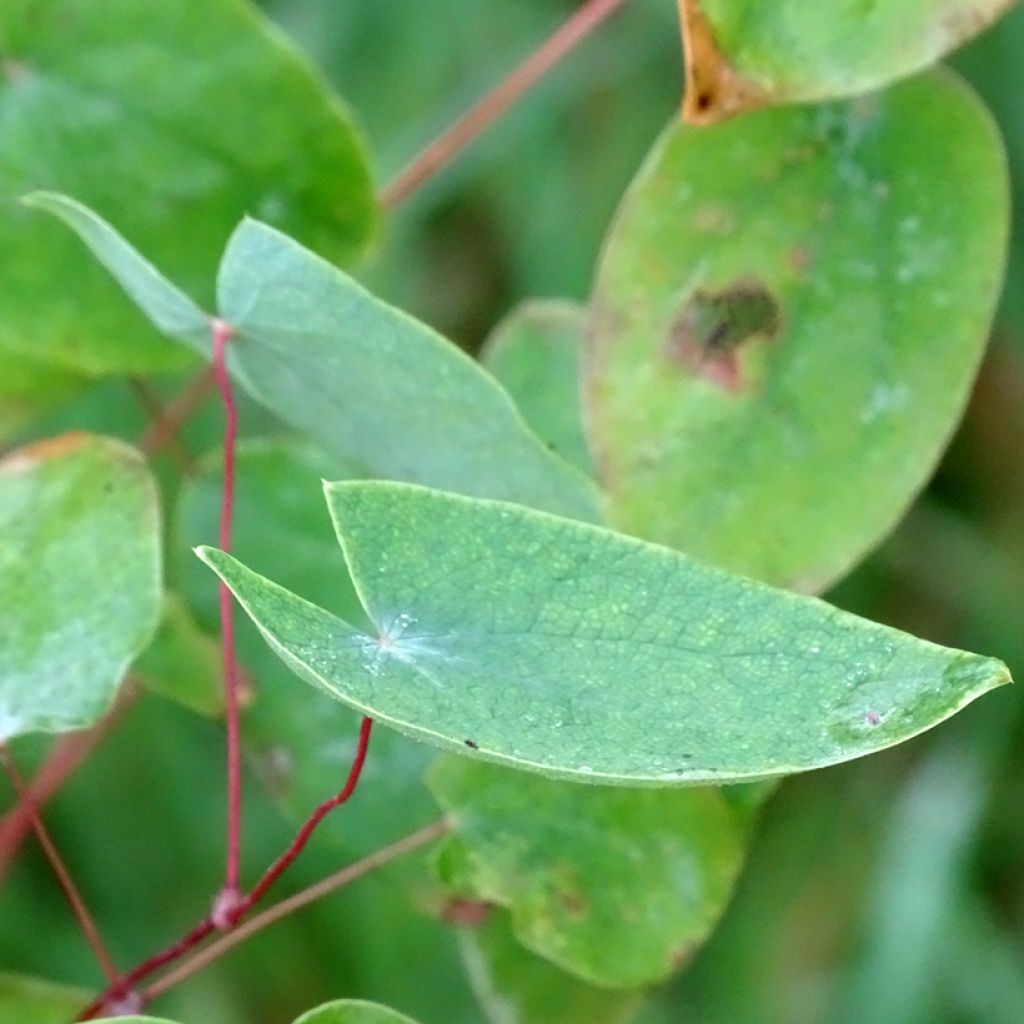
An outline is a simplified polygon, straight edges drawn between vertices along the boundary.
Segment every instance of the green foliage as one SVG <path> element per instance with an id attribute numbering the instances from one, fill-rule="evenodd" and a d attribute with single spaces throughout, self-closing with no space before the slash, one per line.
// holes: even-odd
<path id="1" fill-rule="evenodd" d="M 32 978 L 6 973 L 0 973 L 0 1020 L 14 1024 L 67 1024 L 90 998 L 88 991 Z"/>
<path id="2" fill-rule="evenodd" d="M 531 428 L 553 451 L 591 477 L 594 471 L 582 423 L 579 393 L 583 337 L 586 325 L 586 309 L 570 302 L 556 300 L 534 300 L 517 307 L 494 330 L 487 340 L 481 353 L 481 361 L 508 391 Z"/>
<path id="3" fill-rule="evenodd" d="M 358 793 L 324 822 L 271 901 L 444 816 L 445 837 L 246 945 L 249 955 L 218 960 L 128 1024 L 478 1024 L 734 1024 L 1017 1021 L 1024 983 L 1012 892 L 1020 878 L 1019 705 L 1007 687 L 938 733 L 886 756 L 811 772 L 904 742 L 1010 677 L 1002 662 L 965 652 L 989 649 L 1020 662 L 1022 435 L 1024 367 L 1004 342 L 975 380 L 999 287 L 1009 220 L 1003 148 L 981 103 L 945 71 L 902 80 L 996 18 L 1005 0 L 778 3 L 681 0 L 687 55 L 686 117 L 656 140 L 598 251 L 598 238 L 650 139 L 679 98 L 672 4 L 634 0 L 477 145 L 393 217 L 381 251 L 354 267 L 379 231 L 367 159 L 350 117 L 311 65 L 243 0 L 11 0 L 0 13 L 0 239 L 0 438 L 17 446 L 0 466 L 0 736 L 27 777 L 44 760 L 51 732 L 94 722 L 129 666 L 140 700 L 44 813 L 123 969 L 204 915 L 223 864 L 220 590 L 194 546 L 246 605 L 237 625 L 247 766 L 245 792 L 243 885 L 287 846 L 297 823 L 342 786 L 355 754 L 359 711 L 378 719 Z M 557 0 L 445 0 L 444 8 L 267 0 L 370 125 L 376 166 L 392 170 L 555 24 Z M 0 817 L 0 962 L 15 970 L 99 980 L 40 857 L 9 859 L 8 818 Z M 231 328 L 226 355 L 242 421 L 231 557 L 213 549 L 222 516 L 222 412 L 212 400 L 164 450 L 154 427 L 211 352 L 219 321 Z M 1013 19 L 963 57 L 1008 128 L 1011 164 L 1022 154 L 1013 80 L 1023 23 Z M 94 995 L 13 974 L 0 976 L 0 1021 L 66 1022 Z M 932 493 L 832 599 L 888 626 L 764 584 L 816 592 L 843 576 L 888 534 L 934 469 L 974 385 L 974 407 Z M 132 310 L 80 245 L 37 209 L 66 221 L 144 315 Z M 1022 290 L 1012 276 L 996 336 L 1011 337 Z"/>
<path id="4" fill-rule="evenodd" d="M 350 1000 L 340 1000 L 317 1008 L 297 1019 L 295 1024 L 416 1024 L 410 1018 L 380 1005 L 362 1001 Z"/>
<path id="5" fill-rule="evenodd" d="M 512 506 L 401 485 L 373 482 L 326 485 L 328 502 L 353 582 L 378 634 L 368 634 L 247 569 L 228 555 L 205 547 L 198 552 L 228 584 L 280 658 L 309 683 L 386 723 L 436 745 L 526 769 L 597 782 L 673 784 L 753 778 L 821 767 L 884 748 L 919 733 L 1009 678 L 1004 666 L 990 659 L 941 648 L 843 613 L 818 601 L 765 587 L 622 535 Z"/>
<path id="6" fill-rule="evenodd" d="M 492 1024 L 549 1024 L 552 1020 L 564 1024 L 627 1024 L 635 1018 L 644 1001 L 642 993 L 615 991 L 597 988 L 559 971 L 548 962 L 524 949 L 513 934 L 507 914 L 492 909 L 485 920 L 474 926 L 459 928 L 459 941 L 467 972 L 488 1021 Z"/>
<path id="7" fill-rule="evenodd" d="M 592 487 L 582 476 L 550 453 L 530 431 L 502 388 L 473 362 L 430 329 L 373 297 L 339 270 L 266 225 L 246 219 L 231 238 L 218 275 L 218 314 L 233 328 L 232 366 L 243 386 L 283 420 L 318 441 L 323 448 L 373 476 L 431 484 L 474 495 L 510 499 L 587 520 L 597 515 Z M 210 340 L 202 337 L 202 314 L 96 215 L 61 197 L 49 196 L 33 200 L 61 217 L 89 244 L 155 324 L 192 347 L 209 350 Z M 366 367 L 367 373 L 353 376 L 352 366 Z"/>
<path id="8" fill-rule="evenodd" d="M 984 29 L 1011 5 L 1014 0 L 892 0 L 886 3 L 864 3 L 836 0 L 808 4 L 802 0 L 776 0 L 767 4 L 752 0 L 679 0 L 684 22 L 690 30 L 691 65 L 687 91 L 695 93 L 691 109 L 705 118 L 726 115 L 763 104 L 842 97 L 866 93 L 927 66 Z"/>
<path id="9" fill-rule="evenodd" d="M 337 542 L 322 495 L 321 478 L 340 472 L 337 463 L 294 439 L 263 439 L 242 444 L 237 455 L 239 508 L 259 508 L 259 515 L 239 516 L 234 530 L 233 549 L 245 562 L 360 626 L 366 617 L 339 558 Z M 295 687 L 293 675 L 270 650 L 249 621 L 237 622 L 239 658 L 256 691 L 242 721 L 251 761 L 268 788 L 296 821 L 302 822 L 316 805 L 341 786 L 355 751 L 357 721 L 349 709 L 327 702 L 303 687 Z M 379 728 L 375 733 L 360 792 L 342 815 L 329 817 L 319 831 L 348 857 L 362 856 L 432 820 L 437 811 L 420 778 L 434 751 L 393 731 Z M 214 636 L 218 627 L 218 596 L 205 567 L 192 555 L 192 547 L 216 538 L 220 513 L 222 464 L 218 454 L 203 460 L 199 473 L 186 483 L 179 498 L 173 531 L 178 558 L 172 569 L 200 624 Z"/>
<path id="10" fill-rule="evenodd" d="M 153 640 L 132 667 L 149 689 L 179 703 L 199 714 L 218 718 L 224 712 L 224 697 L 221 676 L 221 657 L 219 645 L 198 627 L 188 606 L 179 595 L 168 592 L 164 599 L 163 617 Z"/>
<path id="11" fill-rule="evenodd" d="M 417 1024 L 411 1018 L 378 1004 L 357 1000 L 339 1000 L 321 1006 L 311 1010 L 295 1020 L 293 1024 Z M 121 1016 L 104 1021 L 100 1020 L 96 1024 L 172 1024 L 172 1022 L 157 1018 L 136 1016 Z"/>
<path id="12" fill-rule="evenodd" d="M 933 73 L 848 104 L 763 111 L 707 129 L 670 125 L 633 183 L 609 235 L 598 271 L 587 359 L 587 414 L 611 521 L 618 527 L 778 585 L 817 591 L 836 579 L 888 532 L 927 478 L 962 413 L 986 339 L 1000 286 L 1008 220 L 1006 169 L 1000 141 L 979 101 L 947 74 Z M 737 329 L 738 305 L 759 298 L 772 306 Z"/>
<path id="13" fill-rule="evenodd" d="M 0 648 L 5 654 L 0 676 L 0 742 L 24 733 L 60 731 L 89 725 L 105 711 L 129 662 L 150 641 L 159 617 L 160 558 L 157 501 L 154 484 L 143 460 L 133 449 L 108 439 L 83 435 L 67 435 L 16 451 L 0 463 L 0 600 L 4 613 L 0 625 Z"/>
<path id="14" fill-rule="evenodd" d="M 67 236 L 10 202 L 15 197 L 38 188 L 64 191 L 120 219 L 125 230 L 190 290 L 209 300 L 209 284 L 226 235 L 247 210 L 287 229 L 332 259 L 351 260 L 374 231 L 375 208 L 362 148 L 348 114 L 302 57 L 270 26 L 237 0 L 165 0 L 153 7 L 125 0 L 11 0 L 0 13 L 0 110 L 5 142 L 0 164 L 0 195 L 6 256 L 0 275 L 0 291 L 7 297 L 0 323 L 0 347 L 88 374 L 155 371 L 183 365 L 182 356 L 155 335 L 117 297 L 100 270 L 84 259 Z"/>
<path id="15" fill-rule="evenodd" d="M 509 907 L 514 934 L 526 947 L 578 977 L 602 987 L 625 989 L 653 984 L 670 976 L 707 935 L 725 904 L 739 870 L 746 837 L 745 821 L 716 788 L 635 791 L 623 788 L 575 787 L 540 777 L 513 776 L 499 766 L 479 766 L 464 758 L 444 757 L 429 772 L 429 783 L 466 850 L 457 855 L 459 885 L 479 899 Z"/>

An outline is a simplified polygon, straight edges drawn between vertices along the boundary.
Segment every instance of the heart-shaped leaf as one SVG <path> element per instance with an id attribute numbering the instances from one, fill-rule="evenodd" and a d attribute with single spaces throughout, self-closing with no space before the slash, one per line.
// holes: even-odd
<path id="1" fill-rule="evenodd" d="M 59 230 L 10 201 L 38 188 L 70 192 L 107 213 L 116 211 L 128 230 L 177 279 L 206 302 L 224 240 L 243 213 L 252 212 L 292 232 L 331 259 L 348 260 L 358 253 L 375 229 L 375 203 L 363 149 L 347 113 L 306 60 L 249 5 L 230 0 L 164 0 L 154 5 L 130 0 L 6 0 L 0 9 L 0 118 L 5 130 L 0 162 L 0 231 L 5 241 L 0 290 L 5 299 L 0 325 L 0 346 L 90 374 L 160 370 L 182 364 L 182 354 L 164 342 L 117 297 L 108 280 Z"/>
<path id="2" fill-rule="evenodd" d="M 340 470 L 337 463 L 294 439 L 243 441 L 236 454 L 237 502 L 240 508 L 258 509 L 258 515 L 239 515 L 233 527 L 233 548 L 241 559 L 290 588 L 300 588 L 310 598 L 358 625 L 365 617 L 351 583 L 340 569 L 337 544 L 322 497 L 321 479 Z M 243 717 L 243 737 L 251 761 L 270 791 L 299 823 L 305 821 L 313 808 L 342 785 L 355 753 L 359 721 L 349 708 L 324 702 L 308 689 L 294 686 L 290 674 L 246 619 L 235 624 L 239 658 L 255 689 L 255 698 Z M 394 731 L 381 729 L 374 733 L 360 791 L 341 814 L 327 817 L 317 835 L 330 838 L 350 859 L 363 856 L 436 818 L 436 807 L 420 778 L 434 751 Z M 219 452 L 201 461 L 198 471 L 182 487 L 174 523 L 175 549 L 182 554 L 176 579 L 201 625 L 215 636 L 220 624 L 216 581 L 190 553 L 190 547 L 217 538 L 220 511 L 222 462 Z M 410 862 L 402 859 L 391 870 L 404 872 Z M 421 863 L 408 869 L 422 875 Z"/>
<path id="3" fill-rule="evenodd" d="M 554 455 L 529 429 L 505 390 L 473 360 L 423 324 L 375 298 L 344 273 L 267 225 L 246 219 L 231 237 L 218 277 L 219 316 L 232 327 L 228 365 L 251 394 L 284 421 L 319 442 L 323 449 L 368 476 L 428 483 L 467 494 L 505 499 L 584 519 L 598 518 L 596 491 L 589 479 Z M 94 213 L 63 196 L 33 196 L 31 202 L 60 216 L 78 233 L 155 323 L 185 344 L 206 354 L 211 346 L 208 318 Z"/>
<path id="4" fill-rule="evenodd" d="M 160 542 L 157 491 L 145 463 L 135 450 L 114 440 L 72 433 L 20 449 L 0 462 L 0 695 L 0 742 L 22 733 L 60 731 L 89 725 L 105 711 L 129 662 L 150 640 L 160 615 Z"/>
<path id="5" fill-rule="evenodd" d="M 768 104 L 847 97 L 876 89 L 928 66 L 981 31 L 1012 5 L 1015 0 L 901 0 L 884 3 L 852 3 L 848 0 L 771 0 L 679 0 L 686 54 L 687 76 L 684 114 L 692 123 L 705 124 Z"/>
<path id="6" fill-rule="evenodd" d="M 837 610 L 815 599 L 782 592 L 619 534 L 515 506 L 396 484 L 363 482 L 326 485 L 329 505 L 357 592 L 377 631 L 369 635 L 258 575 L 221 551 L 201 548 L 200 555 L 228 584 L 280 657 L 306 681 L 388 724 L 442 747 L 554 776 L 631 784 L 670 784 L 735 781 L 811 769 L 872 752 L 917 735 L 1009 677 L 1005 666 L 994 660 L 933 645 Z"/>
<path id="7" fill-rule="evenodd" d="M 848 104 L 763 111 L 707 129 L 670 125 L 627 193 L 601 258 L 588 333 L 586 417 L 611 520 L 617 527 L 771 583 L 816 591 L 841 574 L 884 536 L 928 477 L 960 416 L 983 349 L 1000 286 L 1008 221 L 1008 188 L 1003 152 L 990 120 L 974 96 L 949 74 L 934 73 Z"/>

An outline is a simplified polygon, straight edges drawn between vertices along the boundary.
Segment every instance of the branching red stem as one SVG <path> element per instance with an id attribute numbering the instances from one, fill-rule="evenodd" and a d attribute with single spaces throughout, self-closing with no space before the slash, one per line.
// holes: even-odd
<path id="1" fill-rule="evenodd" d="M 361 723 L 357 749 L 345 786 L 338 794 L 320 805 L 298 832 L 292 844 L 265 873 L 243 902 L 242 915 L 260 901 L 273 884 L 290 866 L 303 850 L 318 825 L 329 812 L 347 801 L 355 790 L 366 759 L 373 719 L 364 716 Z"/>
<path id="2" fill-rule="evenodd" d="M 0 762 L 9 778 L 22 806 L 27 809 L 31 825 L 88 943 L 108 981 L 112 983 L 118 978 L 118 972 L 96 924 L 73 878 L 28 794 L 25 781 L 16 767 L 8 751 L 0 749 Z"/>
<path id="3" fill-rule="evenodd" d="M 136 983 L 161 967 L 178 959 L 200 943 L 216 930 L 211 918 L 207 917 L 177 942 L 154 955 L 123 976 L 114 979 L 109 987 L 82 1011 L 76 1020 L 81 1021 L 92 1020 L 103 1012 L 113 1000 L 120 998 L 132 991 Z"/>
<path id="4" fill-rule="evenodd" d="M 241 832 L 241 762 L 238 672 L 234 635 L 233 598 L 228 586 L 222 582 L 219 587 L 227 744 L 228 807 L 227 824 L 227 848 L 224 891 L 229 900 L 238 894 Z M 232 336 L 232 326 L 215 318 L 211 323 L 213 339 L 213 372 L 225 412 L 225 426 L 223 448 L 223 477 L 219 545 L 223 551 L 230 553 L 235 492 L 235 456 L 238 422 L 231 381 L 226 364 L 226 347 Z"/>
<path id="5" fill-rule="evenodd" d="M 502 81 L 416 156 L 381 192 L 381 202 L 389 208 L 397 206 L 451 160 L 518 100 L 564 57 L 623 4 L 625 0 L 588 0 Z"/>
<path id="6" fill-rule="evenodd" d="M 442 819 L 379 850 L 267 909 L 233 931 L 223 936 L 159 979 L 142 993 L 143 1002 L 147 1004 L 210 964 L 253 935 L 286 916 L 355 881 L 380 866 L 437 840 L 448 830 L 448 823 Z"/>
<path id="7" fill-rule="evenodd" d="M 182 391 L 179 395 L 164 408 L 162 417 L 154 422 L 140 438 L 137 446 L 142 453 L 148 456 L 154 455 L 175 438 L 181 426 L 215 389 L 215 381 L 212 369 L 206 369 L 197 375 Z"/>
<path id="8" fill-rule="evenodd" d="M 329 812 L 349 799 L 357 787 L 367 755 L 373 720 L 365 716 L 361 723 L 356 753 L 344 787 L 338 794 L 320 805 L 301 828 L 288 848 L 271 866 L 248 894 L 240 898 L 227 917 L 225 925 L 228 930 L 234 930 L 246 915 L 266 894 L 273 885 L 301 853 L 319 824 Z M 77 1020 L 84 1021 L 89 1020 L 100 1014 L 112 1001 L 128 995 L 138 982 L 159 968 L 180 958 L 219 928 L 212 915 L 205 918 L 182 939 L 151 957 L 123 976 L 111 978 L 109 987 L 83 1011 Z"/>
<path id="9" fill-rule="evenodd" d="M 241 927 L 236 927 L 301 853 L 321 820 L 354 793 L 366 757 L 372 721 L 364 717 L 355 759 L 343 791 L 318 807 L 290 845 L 245 898 L 238 897 L 226 919 L 230 932 L 151 986 L 142 996 L 147 1003 L 267 925 L 370 871 L 374 867 L 439 837 L 448 827 L 443 820 L 377 852 L 262 913 Z M 416 157 L 382 192 L 381 201 L 390 208 L 399 204 L 453 158 L 535 84 L 568 53 L 623 4 L 625 0 L 586 0 L 576 13 L 496 87 Z M 226 364 L 226 346 L 232 335 L 231 326 L 217 319 L 213 321 L 213 369 L 198 376 L 168 408 L 161 412 L 138 446 L 149 455 L 174 439 L 181 423 L 217 384 L 225 411 L 224 460 L 220 547 L 229 552 L 234 502 L 235 446 L 237 435 L 237 414 Z M 221 583 L 220 596 L 228 750 L 228 839 L 224 889 L 221 895 L 238 893 L 241 823 L 241 761 L 239 735 L 238 671 L 233 631 L 233 605 L 229 589 Z M 128 994 L 143 977 L 183 956 L 218 929 L 212 917 L 206 917 L 183 938 L 114 981 L 78 1018 L 83 1021 L 92 1019 L 115 998 Z"/>
<path id="10" fill-rule="evenodd" d="M 170 419 L 169 412 L 152 386 L 140 377 L 133 376 L 128 378 L 128 383 L 150 421 L 154 430 L 159 429 L 162 436 L 167 436 L 171 455 L 181 473 L 187 477 L 195 472 L 195 461 L 178 432 L 177 425 Z"/>

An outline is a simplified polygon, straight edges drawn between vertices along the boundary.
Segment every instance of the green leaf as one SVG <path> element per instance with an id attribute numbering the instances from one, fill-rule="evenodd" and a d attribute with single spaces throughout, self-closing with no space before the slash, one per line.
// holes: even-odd
<path id="1" fill-rule="evenodd" d="M 29 354 L 0 349 L 0 440 L 9 437 L 36 417 L 72 398 L 83 388 L 85 382 L 80 376 L 37 359 Z"/>
<path id="2" fill-rule="evenodd" d="M 524 949 L 514 938 L 507 914 L 493 910 L 479 926 L 459 929 L 460 946 L 470 981 L 490 1024 L 587 1024 L 627 1024 L 635 1018 L 644 1001 L 643 992 L 612 992 L 594 987 L 573 977 Z"/>
<path id="3" fill-rule="evenodd" d="M 132 667 L 148 689 L 164 696 L 199 714 L 219 718 L 224 713 L 224 701 L 220 644 L 215 639 L 199 628 L 181 597 L 169 591 L 164 598 L 163 618 L 153 640 Z"/>
<path id="4" fill-rule="evenodd" d="M 555 452 L 589 476 L 595 472 L 583 432 L 580 401 L 581 352 L 585 325 L 585 311 L 582 306 L 563 300 L 533 300 L 516 307 L 490 334 L 481 353 L 481 361 L 508 391 L 531 428 Z"/>
<path id="5" fill-rule="evenodd" d="M 258 575 L 220 551 L 202 548 L 198 554 L 227 582 L 278 655 L 307 682 L 400 730 L 444 748 L 546 774 L 599 782 L 658 784 L 736 781 L 821 767 L 891 746 L 937 724 L 982 693 L 1009 680 L 1005 666 L 994 660 L 933 645 L 837 610 L 815 599 L 778 591 L 626 536 L 504 503 L 465 498 L 405 485 L 369 482 L 326 484 L 328 501 L 353 582 L 376 629 L 370 636 Z"/>
<path id="6" fill-rule="evenodd" d="M 241 376 L 254 396 L 332 453 L 360 465 L 371 476 L 425 483 L 466 494 L 512 500 L 579 518 L 597 516 L 592 484 L 550 453 L 530 431 L 505 391 L 474 361 L 423 324 L 376 299 L 348 277 L 280 233 L 254 221 L 244 221 L 229 242 L 218 280 L 220 314 L 239 334 L 232 347 Z"/>
<path id="7" fill-rule="evenodd" d="M 101 1018 L 94 1021 L 94 1024 L 175 1024 L 175 1022 L 170 1021 L 165 1018 L 157 1018 L 146 1016 L 134 1016 L 119 1016 L 115 1018 Z"/>
<path id="8" fill-rule="evenodd" d="M 20 449 L 0 462 L 0 606 L 5 610 L 0 621 L 0 742 L 23 733 L 60 731 L 89 725 L 106 710 L 129 663 L 150 639 L 158 621 L 160 605 L 160 543 L 157 492 L 144 461 L 134 449 L 113 440 L 81 434 L 69 434 Z"/>
<path id="9" fill-rule="evenodd" d="M 242 442 L 236 452 L 237 507 L 258 510 L 258 514 L 237 516 L 233 531 L 233 549 L 248 564 L 349 620 L 362 625 L 365 615 L 338 557 L 337 543 L 322 496 L 322 478 L 340 473 L 339 465 L 298 440 L 279 439 Z M 243 716 L 243 737 L 250 761 L 270 791 L 297 822 L 304 822 L 313 808 L 342 786 L 356 749 L 358 721 L 349 708 L 324 701 L 304 687 L 296 687 L 290 673 L 273 654 L 247 619 L 235 624 L 239 660 L 255 690 L 255 699 Z M 437 809 L 420 778 L 434 751 L 392 730 L 378 729 L 373 735 L 359 793 L 341 814 L 328 816 L 317 831 L 352 859 L 359 858 L 435 819 Z M 218 588 L 213 577 L 192 555 L 190 547 L 217 538 L 220 512 L 222 462 L 219 451 L 201 461 L 198 473 L 184 483 L 174 520 L 177 583 L 200 624 L 214 636 L 219 632 Z M 421 863 L 401 860 L 397 869 L 423 875 Z"/>
<path id="10" fill-rule="evenodd" d="M 378 1004 L 359 1000 L 339 1000 L 325 1004 L 302 1015 L 293 1024 L 416 1024 L 411 1018 Z"/>
<path id="11" fill-rule="evenodd" d="M 596 490 L 584 476 L 551 453 L 529 429 L 507 394 L 476 362 L 427 327 L 377 299 L 336 268 L 269 226 L 246 219 L 230 239 L 218 276 L 219 314 L 235 331 L 229 349 L 229 367 L 251 394 L 280 418 L 365 475 L 425 483 L 473 495 L 508 499 L 586 520 L 598 518 Z M 153 275 L 153 267 L 95 214 L 60 196 L 34 200 L 61 216 L 96 253 L 144 310 L 179 340 L 207 354 L 211 334 L 198 323 L 203 314 L 188 311 L 174 285 Z"/>
<path id="12" fill-rule="evenodd" d="M 131 246 L 108 224 L 87 207 L 67 196 L 52 192 L 32 192 L 22 198 L 24 205 L 48 212 L 59 218 L 78 235 L 161 333 L 186 342 L 203 355 L 211 351 L 211 333 L 210 318 L 195 303 Z"/>
<path id="13" fill-rule="evenodd" d="M 1008 220 L 1008 191 L 1003 152 L 991 122 L 972 94 L 948 74 L 935 73 L 846 105 L 762 111 L 706 130 L 672 124 L 656 145 L 627 195 L 604 249 L 595 290 L 586 364 L 587 420 L 612 523 L 627 532 L 670 545 L 726 568 L 795 589 L 818 590 L 843 573 L 888 532 L 931 472 L 962 412 L 981 355 L 1000 287 Z"/>
<path id="14" fill-rule="evenodd" d="M 166 0 L 155 6 L 126 0 L 7 0 L 0 11 L 0 120 L 5 130 L 0 164 L 0 231 L 6 242 L 0 289 L 6 300 L 0 324 L 0 348 L 22 351 L 88 374 L 150 371 L 180 367 L 183 355 L 164 342 L 118 299 L 108 280 L 64 233 L 10 201 L 25 192 L 43 189 L 66 192 L 119 219 L 125 230 L 176 280 L 206 303 L 212 298 L 210 284 L 224 241 L 241 215 L 251 211 L 293 233 L 332 260 L 351 261 L 375 230 L 375 203 L 363 148 L 348 114 L 306 59 L 248 4 L 230 0 Z"/>
<path id="15" fill-rule="evenodd" d="M 738 0 L 679 0 L 687 54 L 687 81 L 684 113 L 690 122 L 705 124 L 768 104 L 847 97 L 876 89 L 923 69 L 980 32 L 1011 6 L 1014 0 L 903 0 L 887 3 L 854 3 L 849 0 L 832 0 L 811 4 L 801 0 Z"/>
<path id="16" fill-rule="evenodd" d="M 340 1000 L 325 1004 L 306 1013 L 295 1020 L 293 1024 L 417 1024 L 411 1018 L 378 1004 L 357 1000 Z M 99 1020 L 95 1024 L 173 1024 L 163 1019 L 137 1016 L 122 1017 Z"/>
<path id="17" fill-rule="evenodd" d="M 0 1020 L 12 1024 L 65 1024 L 74 1018 L 91 997 L 91 992 L 43 980 L 6 973 L 0 973 Z"/>
<path id="18" fill-rule="evenodd" d="M 432 767 L 427 781 L 467 850 L 460 881 L 469 883 L 478 898 L 510 908 L 515 935 L 525 946 L 582 979 L 601 986 L 628 989 L 662 981 L 687 960 L 692 949 L 707 936 L 725 905 L 741 865 L 746 835 L 745 822 L 717 788 L 646 789 L 569 786 L 557 780 L 519 775 L 508 785 L 508 769 L 476 764 L 465 758 L 445 757 Z"/>

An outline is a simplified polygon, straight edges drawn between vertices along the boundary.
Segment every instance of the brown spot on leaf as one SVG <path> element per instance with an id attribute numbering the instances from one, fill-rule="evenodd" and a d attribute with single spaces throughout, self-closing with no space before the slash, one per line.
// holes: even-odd
<path id="1" fill-rule="evenodd" d="M 728 391 L 738 391 L 742 385 L 739 351 L 756 338 L 770 339 L 778 335 L 781 319 L 778 304 L 768 291 L 755 281 L 741 281 L 730 287 L 716 292 L 698 290 L 688 299 L 671 326 L 665 347 L 665 356 Z"/>
<path id="2" fill-rule="evenodd" d="M 686 87 L 683 106 L 683 117 L 688 123 L 696 125 L 710 125 L 730 117 L 767 105 L 771 99 L 762 87 L 741 76 L 729 63 L 720 50 L 709 22 L 699 5 L 699 0 L 678 0 L 682 27 L 686 70 Z"/>
<path id="3" fill-rule="evenodd" d="M 685 967 L 692 957 L 697 944 L 690 943 L 674 951 L 670 955 L 669 960 L 670 970 L 674 973 Z"/>
<path id="4" fill-rule="evenodd" d="M 798 246 L 789 250 L 786 255 L 786 261 L 790 268 L 801 275 L 808 267 L 810 260 L 810 254 L 807 246 Z"/>
<path id="5" fill-rule="evenodd" d="M 575 918 L 581 918 L 586 915 L 589 909 L 589 902 L 583 895 L 577 892 L 569 891 L 564 891 L 559 894 L 560 901 L 569 915 Z"/>
<path id="6" fill-rule="evenodd" d="M 456 898 L 448 901 L 442 909 L 441 914 L 443 920 L 453 925 L 465 927 L 478 927 L 482 925 L 490 914 L 494 905 L 485 901 Z"/>
<path id="7" fill-rule="evenodd" d="M 735 228 L 736 222 L 734 211 L 724 206 L 709 204 L 700 207 L 694 213 L 692 221 L 694 228 L 700 231 L 710 233 L 728 234 Z"/>

